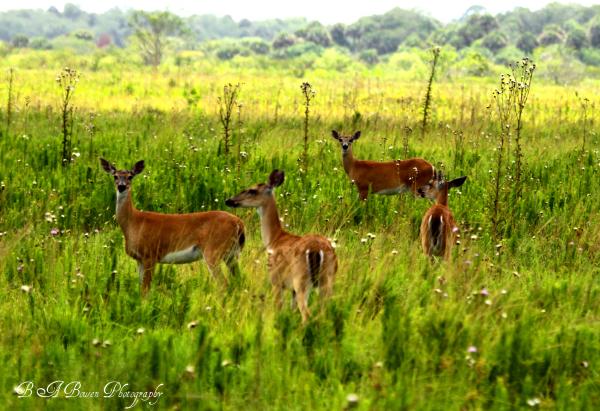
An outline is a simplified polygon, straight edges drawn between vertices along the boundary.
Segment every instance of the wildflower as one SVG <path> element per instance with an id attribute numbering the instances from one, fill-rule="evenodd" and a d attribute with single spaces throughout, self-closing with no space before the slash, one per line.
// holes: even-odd
<path id="1" fill-rule="evenodd" d="M 489 294 L 488 290 L 486 288 L 482 288 L 480 292 L 480 295 L 484 296 L 488 296 Z"/>
<path id="2" fill-rule="evenodd" d="M 32 289 L 32 286 L 27 285 L 23 285 L 19 288 L 25 293 L 30 293 Z"/>
<path id="3" fill-rule="evenodd" d="M 136 330 L 136 334 L 140 335 L 144 334 L 145 330 L 144 328 L 139 328 Z"/>
<path id="4" fill-rule="evenodd" d="M 346 399 L 348 404 L 348 408 L 354 408 L 358 405 L 359 399 L 358 395 L 354 393 L 351 393 L 347 395 Z"/>
<path id="5" fill-rule="evenodd" d="M 60 234 L 60 230 L 57 228 L 52 228 L 50 232 L 50 233 L 52 236 L 56 236 Z"/>
<path id="6" fill-rule="evenodd" d="M 185 374 L 190 377 L 193 377 L 195 374 L 195 367 L 192 365 L 187 365 L 185 368 Z"/>
<path id="7" fill-rule="evenodd" d="M 539 399 L 534 397 L 534 398 L 529 399 L 527 400 L 527 404 L 532 407 L 534 407 L 540 404 L 542 402 Z"/>
<path id="8" fill-rule="evenodd" d="M 467 350 L 468 353 L 477 353 L 478 351 L 477 347 L 472 345 L 468 347 Z"/>
<path id="9" fill-rule="evenodd" d="M 191 329 L 195 328 L 198 324 L 199 323 L 195 320 L 187 324 L 187 328 L 190 329 Z"/>

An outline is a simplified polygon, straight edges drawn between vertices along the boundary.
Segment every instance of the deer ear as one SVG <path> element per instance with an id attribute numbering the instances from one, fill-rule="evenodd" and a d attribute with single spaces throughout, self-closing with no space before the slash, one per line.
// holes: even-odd
<path id="1" fill-rule="evenodd" d="M 361 131 L 356 131 L 351 140 L 352 141 L 354 141 L 358 139 L 361 135 Z"/>
<path id="2" fill-rule="evenodd" d="M 448 183 L 448 188 L 459 187 L 463 185 L 467 178 L 466 176 L 463 176 L 452 180 L 449 182 Z"/>
<path id="3" fill-rule="evenodd" d="M 273 170 L 269 177 L 269 186 L 273 188 L 276 187 L 280 186 L 284 181 L 284 172 L 279 170 Z"/>
<path id="4" fill-rule="evenodd" d="M 134 166 L 132 171 L 133 175 L 135 175 L 139 174 L 143 171 L 145 166 L 144 161 L 145 160 L 139 160 Z"/>
<path id="5" fill-rule="evenodd" d="M 100 158 L 100 161 L 101 165 L 106 172 L 112 174 L 116 171 L 116 168 L 106 160 L 104 158 Z"/>
<path id="6" fill-rule="evenodd" d="M 339 133 L 335 130 L 332 130 L 332 137 L 339 141 L 340 139 Z"/>

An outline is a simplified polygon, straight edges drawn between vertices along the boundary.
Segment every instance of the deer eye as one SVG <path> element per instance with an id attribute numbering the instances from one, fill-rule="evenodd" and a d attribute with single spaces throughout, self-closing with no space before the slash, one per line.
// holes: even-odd
<path id="1" fill-rule="evenodd" d="M 133 178 L 133 176 L 129 176 L 128 175 L 127 180 L 131 181 Z"/>
<path id="2" fill-rule="evenodd" d="M 248 192 L 250 195 L 257 195 L 258 193 L 259 192 L 255 189 L 249 189 Z"/>

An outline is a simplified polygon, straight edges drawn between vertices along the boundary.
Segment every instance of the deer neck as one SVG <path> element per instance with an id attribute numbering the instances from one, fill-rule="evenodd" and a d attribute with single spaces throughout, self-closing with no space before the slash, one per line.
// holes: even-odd
<path id="1" fill-rule="evenodd" d="M 448 202 L 448 185 L 447 182 L 439 192 L 437 198 L 437 203 L 438 205 L 447 206 Z"/>
<path id="2" fill-rule="evenodd" d="M 125 233 L 130 222 L 131 218 L 134 214 L 136 210 L 133 204 L 131 197 L 131 190 L 127 190 L 126 192 L 120 193 L 117 190 L 116 209 L 116 213 L 117 221 Z"/>
<path id="3" fill-rule="evenodd" d="M 343 164 L 345 171 L 349 176 L 351 174 L 350 173 L 353 168 L 355 161 L 352 151 L 352 146 L 349 146 L 347 150 L 346 151 L 342 153 L 343 159 Z"/>
<path id="4" fill-rule="evenodd" d="M 267 247 L 275 241 L 283 232 L 274 197 L 272 195 L 265 204 L 257 209 L 259 215 L 261 220 L 261 233 L 264 245 Z"/>

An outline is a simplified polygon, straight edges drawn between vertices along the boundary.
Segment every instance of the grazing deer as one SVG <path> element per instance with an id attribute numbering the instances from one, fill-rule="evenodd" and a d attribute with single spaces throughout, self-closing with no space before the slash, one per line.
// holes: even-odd
<path id="1" fill-rule="evenodd" d="M 336 130 L 332 130 L 332 136 L 340 142 L 342 149 L 343 165 L 346 173 L 357 187 L 359 192 L 360 200 L 366 200 L 370 191 L 374 194 L 381 194 L 388 195 L 397 194 L 411 190 L 415 196 L 427 197 L 434 200 L 437 194 L 432 188 L 432 183 L 435 173 L 435 167 L 424 159 L 416 158 L 386 162 L 380 162 L 355 159 L 352 152 L 352 143 L 360 137 L 362 132 L 358 131 L 351 136 L 342 136 Z"/>
<path id="2" fill-rule="evenodd" d="M 287 288 L 292 289 L 292 304 L 296 303 L 301 313 L 303 322 L 309 317 L 308 300 L 312 287 L 319 287 L 321 296 L 326 297 L 331 294 L 335 274 L 337 270 L 337 259 L 334 249 L 328 240 L 320 235 L 309 235 L 299 236 L 288 233 L 282 229 L 273 192 L 274 189 L 282 184 L 284 180 L 284 171 L 274 170 L 269 177 L 269 182 L 255 185 L 243 191 L 236 196 L 226 200 L 226 205 L 233 207 L 246 207 L 257 208 L 260 217 L 262 238 L 268 254 L 268 264 L 273 290 L 278 307 L 281 307 L 283 290 Z"/>
<path id="3" fill-rule="evenodd" d="M 446 181 L 440 172 L 433 181 L 437 192 L 436 204 L 432 205 L 424 215 L 420 228 L 420 234 L 423 251 L 428 256 L 441 256 L 447 260 L 450 258 L 451 249 L 455 241 L 456 233 L 459 230 L 455 223 L 452 213 L 448 207 L 448 189 L 455 187 L 460 187 L 466 180 L 466 176 L 460 177 L 450 181 Z"/>
<path id="4" fill-rule="evenodd" d="M 222 274 L 220 268 L 221 261 L 225 262 L 233 276 L 240 272 L 236 261 L 245 241 L 244 224 L 238 217 L 224 211 L 213 211 L 182 214 L 167 214 L 137 210 L 133 204 L 131 196 L 131 184 L 134 177 L 144 170 L 144 161 L 137 162 L 132 170 L 118 170 L 106 160 L 101 158 L 100 162 L 106 172 L 113 175 L 116 189 L 116 217 L 125 237 L 126 253 L 137 261 L 142 295 L 149 290 L 154 268 L 157 263 L 174 264 L 190 263 L 203 257 L 213 277 L 219 278 L 227 285 L 227 280 Z"/>

